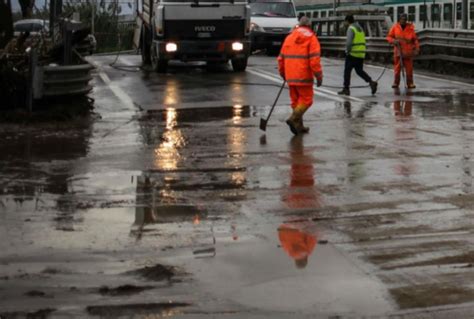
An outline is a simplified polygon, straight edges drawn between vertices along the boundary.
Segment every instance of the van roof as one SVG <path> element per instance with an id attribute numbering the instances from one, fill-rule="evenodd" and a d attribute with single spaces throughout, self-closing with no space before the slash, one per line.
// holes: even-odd
<path id="1" fill-rule="evenodd" d="M 249 0 L 249 3 L 290 3 L 293 1 L 291 0 Z"/>

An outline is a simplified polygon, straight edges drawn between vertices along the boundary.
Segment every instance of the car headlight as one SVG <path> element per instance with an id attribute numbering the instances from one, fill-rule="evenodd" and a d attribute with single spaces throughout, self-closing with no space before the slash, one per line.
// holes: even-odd
<path id="1" fill-rule="evenodd" d="M 258 25 L 257 24 L 252 22 L 250 25 L 250 31 L 264 32 L 263 28 Z"/>

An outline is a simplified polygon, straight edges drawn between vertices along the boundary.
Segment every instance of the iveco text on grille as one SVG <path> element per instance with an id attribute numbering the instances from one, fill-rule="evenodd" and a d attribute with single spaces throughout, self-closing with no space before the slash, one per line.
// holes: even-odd
<path id="1" fill-rule="evenodd" d="M 216 27 L 214 26 L 195 26 L 194 30 L 197 32 L 214 32 L 216 29 Z"/>

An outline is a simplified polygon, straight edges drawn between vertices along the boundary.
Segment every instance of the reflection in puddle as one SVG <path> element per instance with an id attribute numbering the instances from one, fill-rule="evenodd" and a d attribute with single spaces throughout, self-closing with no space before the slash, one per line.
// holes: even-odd
<path id="1" fill-rule="evenodd" d="M 308 258 L 313 251 L 316 245 L 317 241 L 316 236 L 305 232 L 299 229 L 297 226 L 289 224 L 281 224 L 278 229 L 278 235 L 282 248 L 290 257 L 294 259 L 296 267 L 300 269 L 305 268 L 308 262 Z"/>
<path id="2" fill-rule="evenodd" d="M 198 123 L 223 120 L 235 120 L 238 122 L 232 124 L 242 124 L 242 119 L 254 116 L 255 108 L 247 105 L 236 104 L 232 106 L 212 107 L 177 109 L 172 108 L 176 113 L 176 118 L 177 124 L 188 123 Z M 163 120 L 167 121 L 170 107 L 165 110 L 149 110 L 145 119 L 155 119 L 160 121 Z"/>
<path id="3" fill-rule="evenodd" d="M 403 117 L 408 117 L 412 115 L 412 101 L 402 101 L 398 100 L 400 101 L 395 101 L 393 105 L 394 113 L 397 118 L 397 120 L 401 119 Z"/>
<path id="4" fill-rule="evenodd" d="M 227 141 L 229 152 L 234 155 L 229 158 L 227 166 L 234 167 L 243 167 L 243 155 L 245 152 L 245 147 L 247 140 L 247 132 L 244 128 L 237 126 L 230 126 L 228 129 L 228 134 Z M 246 182 L 246 172 L 240 170 L 232 172 L 230 177 L 233 185 L 238 185 L 243 186 Z M 235 105 L 233 108 L 233 114 L 232 121 L 234 125 L 239 125 L 242 121 L 242 115 L 244 110 L 242 105 Z"/>
<path id="5" fill-rule="evenodd" d="M 288 208 L 295 209 L 314 208 L 318 208 L 321 206 L 319 189 L 315 186 L 314 170 L 314 166 L 313 164 L 315 160 L 312 156 L 305 153 L 302 134 L 292 137 L 290 148 L 291 147 L 290 155 L 291 159 L 290 184 L 287 192 L 284 196 L 283 199 Z"/>
<path id="6" fill-rule="evenodd" d="M 167 83 L 164 94 L 164 105 L 167 106 L 173 106 L 179 103 L 180 102 L 179 98 L 178 89 L 178 81 L 175 79 L 170 79 Z"/>
<path id="7" fill-rule="evenodd" d="M 412 157 L 404 153 L 404 150 L 415 150 L 419 144 L 417 139 L 416 130 L 416 121 L 412 116 L 412 101 L 403 101 L 399 100 L 392 103 L 395 117 L 394 134 L 394 143 L 399 151 L 400 155 L 399 162 L 394 165 L 394 172 L 398 175 L 408 177 L 416 173 L 416 166 Z"/>
<path id="8" fill-rule="evenodd" d="M 172 108 L 168 108 L 166 111 L 166 129 L 162 137 L 162 141 L 159 145 L 155 150 L 155 168 L 159 169 L 168 170 L 172 170 L 177 168 L 180 158 L 179 148 L 183 147 L 185 144 L 185 140 L 181 130 L 176 128 L 177 124 L 177 114 L 176 109 Z"/>

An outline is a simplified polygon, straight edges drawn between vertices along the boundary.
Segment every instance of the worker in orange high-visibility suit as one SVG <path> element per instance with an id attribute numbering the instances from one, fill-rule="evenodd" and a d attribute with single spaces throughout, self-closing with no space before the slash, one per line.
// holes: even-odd
<path id="1" fill-rule="evenodd" d="M 398 88 L 400 83 L 401 64 L 402 62 L 406 72 L 406 78 L 408 89 L 416 88 L 413 78 L 413 58 L 419 54 L 419 42 L 413 24 L 407 22 L 407 15 L 405 14 L 400 15 L 398 23 L 394 24 L 387 36 L 388 42 L 394 45 L 394 65 L 395 79 L 392 88 Z M 402 49 L 400 53 L 399 47 Z"/>
<path id="2" fill-rule="evenodd" d="M 290 117 L 286 122 L 289 126 L 293 134 L 307 133 L 310 129 L 303 125 L 303 115 L 313 103 L 313 80 L 316 76 L 318 87 L 322 85 L 323 75 L 320 60 L 320 45 L 316 36 L 310 27 L 310 20 L 304 16 L 299 21 L 299 26 L 294 29 L 286 38 L 283 44 L 278 60 L 278 66 L 280 75 L 287 81 L 290 91 L 291 106 L 293 111 Z"/>
<path id="3" fill-rule="evenodd" d="M 317 242 L 316 236 L 308 233 L 291 224 L 281 224 L 278 229 L 278 234 L 280 242 L 282 247 L 290 257 L 294 259 L 297 268 L 305 268 L 308 262 L 308 258 L 311 254 L 316 246 Z"/>

